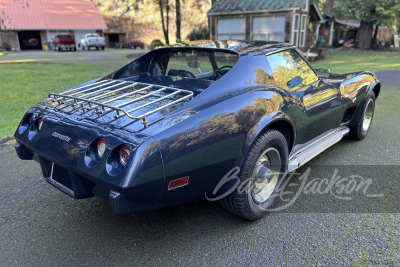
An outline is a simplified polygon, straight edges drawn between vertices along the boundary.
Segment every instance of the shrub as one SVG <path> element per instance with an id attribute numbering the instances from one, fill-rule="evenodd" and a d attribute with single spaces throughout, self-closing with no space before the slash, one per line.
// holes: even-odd
<path id="1" fill-rule="evenodd" d="M 162 41 L 158 39 L 154 39 L 150 44 L 150 50 L 152 50 L 157 47 L 164 46 L 164 43 Z"/>
<path id="2" fill-rule="evenodd" d="M 201 28 L 196 28 L 191 31 L 187 37 L 190 41 L 201 40 L 206 40 L 210 39 L 210 33 L 208 28 L 206 27 L 199 27 Z"/>

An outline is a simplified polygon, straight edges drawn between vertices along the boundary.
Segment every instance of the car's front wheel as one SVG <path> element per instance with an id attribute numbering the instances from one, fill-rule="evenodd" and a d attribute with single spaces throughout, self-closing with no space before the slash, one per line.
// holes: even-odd
<path id="1" fill-rule="evenodd" d="M 288 146 L 285 138 L 282 133 L 276 130 L 268 130 L 261 135 L 255 142 L 251 148 L 241 168 L 239 176 L 240 182 L 238 188 L 231 194 L 220 201 L 224 208 L 236 215 L 248 220 L 256 220 L 263 217 L 268 213 L 268 209 L 272 204 L 276 198 L 276 187 L 280 184 L 280 180 L 283 179 L 286 173 L 288 162 Z"/>
<path id="2" fill-rule="evenodd" d="M 352 127 L 350 127 L 350 134 L 349 132 L 350 137 L 351 137 L 356 140 L 360 140 L 364 139 L 367 135 L 370 129 L 372 122 L 374 113 L 375 105 L 375 100 L 376 100 L 374 92 L 371 92 L 367 98 L 364 105 L 362 114 L 361 114 L 356 125 Z"/>

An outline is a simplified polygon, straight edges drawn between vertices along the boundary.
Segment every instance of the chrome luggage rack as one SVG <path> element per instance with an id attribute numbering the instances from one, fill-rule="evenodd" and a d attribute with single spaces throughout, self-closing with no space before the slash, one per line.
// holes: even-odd
<path id="1" fill-rule="evenodd" d="M 164 86 L 137 82 L 133 82 L 117 80 L 103 80 L 87 85 L 83 86 L 59 93 L 50 93 L 48 98 L 52 98 L 52 102 L 57 102 L 55 108 L 61 110 L 68 107 L 73 109 L 80 108 L 84 113 L 94 109 L 96 113 L 99 117 L 112 111 L 116 112 L 115 118 L 126 116 L 132 119 L 137 120 L 141 119 L 146 128 L 148 122 L 146 117 L 161 110 L 183 101 L 192 99 L 194 93 L 191 91 Z M 134 112 L 163 100 L 172 100 L 161 106 L 146 112 L 138 116 L 130 115 Z M 156 99 L 129 110 L 122 108 L 138 101 L 149 100 L 150 97 L 155 97 Z M 113 105 L 111 102 L 124 100 L 125 97 L 125 101 L 117 105 Z"/>

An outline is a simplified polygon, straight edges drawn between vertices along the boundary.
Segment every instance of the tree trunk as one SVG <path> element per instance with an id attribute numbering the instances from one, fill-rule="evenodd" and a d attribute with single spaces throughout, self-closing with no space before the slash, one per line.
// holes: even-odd
<path id="1" fill-rule="evenodd" d="M 374 33 L 373 36 L 371 46 L 371 48 L 375 49 L 378 48 L 378 43 L 379 43 L 377 39 L 378 34 L 379 30 L 379 25 L 375 25 Z"/>
<path id="2" fill-rule="evenodd" d="M 364 20 L 361 20 L 361 24 L 359 30 L 358 28 L 356 39 L 356 43 L 357 47 L 363 50 L 367 50 L 371 49 L 372 40 L 372 36 L 373 32 L 374 24 L 373 22 L 368 22 Z"/>
<path id="3" fill-rule="evenodd" d="M 176 0 L 176 43 L 181 43 L 181 7 L 180 0 Z"/>
<path id="4" fill-rule="evenodd" d="M 394 47 L 398 48 L 399 46 L 399 39 L 398 30 L 399 32 L 398 25 L 398 15 L 397 13 L 394 19 L 393 29 L 394 33 Z"/>
<path id="5" fill-rule="evenodd" d="M 334 5 L 334 0 L 326 0 L 323 6 L 323 12 L 328 15 L 331 16 L 332 14 L 333 9 Z"/>
<path id="6" fill-rule="evenodd" d="M 168 5 L 168 0 L 167 1 L 167 25 L 165 25 L 164 12 L 163 4 L 162 0 L 160 0 L 158 1 L 159 5 L 161 18 L 162 28 L 166 45 L 169 45 L 169 29 L 168 22 L 169 24 L 168 14 L 169 10 Z"/>
<path id="7" fill-rule="evenodd" d="M 169 4 L 169 0 L 166 0 L 166 45 L 167 45 L 171 44 L 169 42 L 169 12 L 170 8 Z"/>

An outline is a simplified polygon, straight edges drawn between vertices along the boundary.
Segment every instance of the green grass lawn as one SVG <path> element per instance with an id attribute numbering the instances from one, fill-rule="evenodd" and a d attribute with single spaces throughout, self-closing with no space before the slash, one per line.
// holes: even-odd
<path id="1" fill-rule="evenodd" d="M 394 70 L 400 70 L 400 51 L 392 52 L 369 52 L 353 50 L 339 50 L 337 51 L 327 52 L 325 59 L 314 62 L 312 64 L 314 68 L 329 68 L 332 73 L 344 73 L 368 70 L 376 72 Z"/>
<path id="2" fill-rule="evenodd" d="M 100 67 L 93 64 L 64 62 L 62 63 L 56 63 L 51 62 L 40 62 L 0 64 L 0 140 L 13 134 L 25 112 L 31 107 L 41 100 L 47 97 L 50 92 L 57 92 L 96 78 L 100 77 L 114 70 L 112 65 Z M 350 51 L 336 51 L 327 53 L 326 59 L 312 63 L 315 68 L 319 68 L 323 67 L 328 68 L 335 73 L 341 73 L 365 70 L 379 71 L 394 70 L 400 69 L 400 52 L 370 52 Z"/>
<path id="3" fill-rule="evenodd" d="M 62 90 L 67 89 L 87 81 L 103 76 L 112 71 L 110 69 L 79 63 L 62 64 L 48 63 L 14 63 L 10 64 L 0 64 L 0 140 L 13 134 L 26 111 L 38 102 L 46 98 L 50 92 L 58 92 Z"/>

